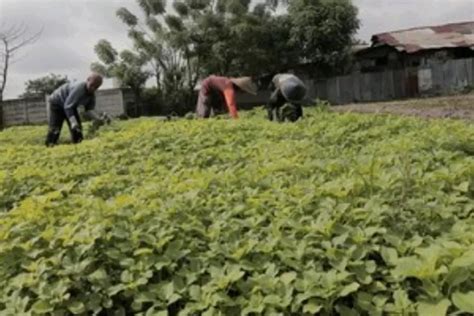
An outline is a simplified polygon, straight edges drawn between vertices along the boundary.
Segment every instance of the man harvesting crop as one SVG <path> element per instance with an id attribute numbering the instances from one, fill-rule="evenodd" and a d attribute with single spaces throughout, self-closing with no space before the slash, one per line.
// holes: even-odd
<path id="1" fill-rule="evenodd" d="M 103 124 L 105 118 L 101 117 L 94 111 L 95 105 L 95 91 L 102 85 L 103 79 L 100 75 L 94 73 L 89 76 L 85 82 L 73 83 L 65 83 L 53 92 L 49 98 L 49 126 L 46 141 L 46 146 L 52 146 L 58 143 L 59 138 L 63 123 L 66 120 L 70 131 L 73 143 L 78 143 L 82 141 L 83 137 L 81 121 L 78 112 L 78 106 L 83 105 L 86 109 L 85 115 L 96 123 Z"/>
<path id="2" fill-rule="evenodd" d="M 226 106 L 231 117 L 236 119 L 238 116 L 237 106 L 235 98 L 235 92 L 239 90 L 255 95 L 257 92 L 257 87 L 250 77 L 230 78 L 212 75 L 202 81 L 196 108 L 196 113 L 198 117 L 207 118 Z"/>
<path id="3" fill-rule="evenodd" d="M 269 120 L 285 121 L 283 120 L 295 121 L 302 117 L 303 113 L 302 107 L 301 105 L 306 95 L 307 90 L 305 85 L 299 78 L 292 74 L 276 74 L 272 80 L 271 87 L 275 89 L 271 95 L 267 105 L 268 116 Z"/>

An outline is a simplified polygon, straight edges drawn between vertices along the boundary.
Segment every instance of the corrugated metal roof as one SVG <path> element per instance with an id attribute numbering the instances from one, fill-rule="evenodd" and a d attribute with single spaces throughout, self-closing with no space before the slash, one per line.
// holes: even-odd
<path id="1" fill-rule="evenodd" d="M 404 51 L 408 53 L 413 53 L 427 49 L 435 49 L 459 47 L 467 47 L 474 50 L 474 21 L 469 22 L 455 23 L 438 26 L 420 27 L 405 30 L 376 34 L 372 38 L 372 47 L 383 45 L 388 45 L 393 47 L 400 51 Z"/>

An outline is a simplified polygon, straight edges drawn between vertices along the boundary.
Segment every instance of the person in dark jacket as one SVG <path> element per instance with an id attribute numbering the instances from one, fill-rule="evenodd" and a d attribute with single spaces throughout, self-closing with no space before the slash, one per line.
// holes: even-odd
<path id="1" fill-rule="evenodd" d="M 203 80 L 200 88 L 196 110 L 197 117 L 203 118 L 207 118 L 225 108 L 227 108 L 231 117 L 237 120 L 238 114 L 235 93 L 237 89 L 254 95 L 257 94 L 257 87 L 250 77 L 230 78 L 212 75 Z"/>
<path id="2" fill-rule="evenodd" d="M 103 118 L 94 111 L 95 105 L 95 91 L 102 85 L 103 79 L 100 75 L 94 73 L 89 76 L 85 82 L 71 83 L 65 83 L 54 91 L 50 96 L 48 101 L 49 105 L 49 124 L 46 142 L 47 147 L 57 145 L 64 120 L 67 122 L 71 135 L 73 143 L 78 143 L 82 141 L 83 137 L 81 121 L 78 112 L 78 107 L 82 104 L 85 108 L 85 115 L 95 122 L 102 122 Z"/>
<path id="3" fill-rule="evenodd" d="M 274 89 L 266 106 L 269 120 L 284 121 L 284 120 L 295 121 L 302 117 L 303 113 L 302 107 L 301 105 L 306 95 L 307 89 L 304 83 L 299 78 L 292 74 L 277 74 L 272 78 L 271 88 Z"/>

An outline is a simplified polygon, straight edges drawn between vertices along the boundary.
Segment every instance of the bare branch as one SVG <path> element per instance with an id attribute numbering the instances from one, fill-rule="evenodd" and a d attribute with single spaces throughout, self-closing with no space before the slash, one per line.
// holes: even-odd
<path id="1" fill-rule="evenodd" d="M 14 28 L 10 31 L 6 33 L 5 39 L 9 41 L 10 42 L 12 42 L 23 37 L 24 37 L 28 30 L 24 27 L 22 26 L 20 27 Z"/>
<path id="2" fill-rule="evenodd" d="M 23 23 L 7 26 L 3 22 L 0 26 L 0 98 L 1 102 L 3 96 L 7 81 L 9 67 L 15 62 L 15 56 L 20 49 L 37 41 L 40 37 L 43 31 L 43 28 L 29 36 L 31 30 Z"/>
<path id="3" fill-rule="evenodd" d="M 41 30 L 31 36 L 25 38 L 18 43 L 10 49 L 10 52 L 13 52 L 24 46 L 31 44 L 37 41 L 40 37 L 43 31 L 43 29 L 41 29 Z"/>

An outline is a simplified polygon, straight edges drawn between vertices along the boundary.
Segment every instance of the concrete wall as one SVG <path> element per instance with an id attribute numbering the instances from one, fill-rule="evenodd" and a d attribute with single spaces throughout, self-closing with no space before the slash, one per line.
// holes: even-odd
<path id="1" fill-rule="evenodd" d="M 41 97 L 37 98 L 33 98 L 13 100 L 7 100 L 2 102 L 2 112 L 3 126 L 5 127 L 14 125 L 35 124 L 47 123 L 47 114 L 45 104 L 45 99 Z"/>
<path id="2" fill-rule="evenodd" d="M 124 113 L 124 109 L 123 92 L 121 89 L 109 89 L 105 90 L 98 90 L 96 93 L 96 110 L 99 112 L 106 112 L 112 116 L 118 116 Z"/>
<path id="3" fill-rule="evenodd" d="M 1 103 L 2 113 L 1 117 L 0 127 L 5 127 L 17 125 L 34 124 L 43 124 L 47 123 L 48 119 L 46 99 L 42 97 L 37 98 L 6 100 Z M 124 106 L 134 104 L 132 95 L 127 89 L 108 89 L 106 90 L 98 90 L 96 93 L 96 110 L 100 112 L 104 111 L 113 116 L 118 116 L 126 112 Z"/>

